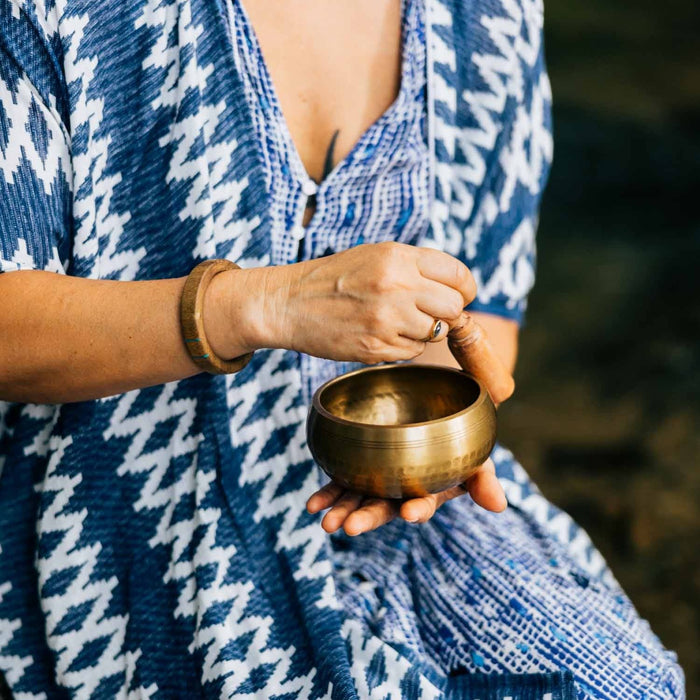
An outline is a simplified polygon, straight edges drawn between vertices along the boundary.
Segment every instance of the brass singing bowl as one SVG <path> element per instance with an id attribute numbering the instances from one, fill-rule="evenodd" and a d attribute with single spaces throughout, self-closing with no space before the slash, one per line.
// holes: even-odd
<path id="1" fill-rule="evenodd" d="M 489 456 L 496 440 L 496 418 L 494 406 L 486 390 L 473 378 L 460 370 L 442 366 L 407 364 L 396 364 L 359 369 L 331 380 L 315 391 L 307 422 L 307 441 L 314 459 L 333 481 L 351 490 L 382 498 L 403 498 L 423 496 L 450 488 L 467 480 Z"/>

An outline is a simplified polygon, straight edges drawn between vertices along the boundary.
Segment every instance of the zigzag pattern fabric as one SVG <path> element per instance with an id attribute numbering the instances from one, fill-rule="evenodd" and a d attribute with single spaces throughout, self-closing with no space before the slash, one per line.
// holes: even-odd
<path id="1" fill-rule="evenodd" d="M 498 447 L 493 456 L 512 507 L 505 517 L 483 514 L 465 500 L 452 504 L 425 526 L 397 524 L 360 539 L 328 538 L 303 504 L 320 482 L 305 441 L 306 400 L 299 353 L 266 349 L 237 375 L 197 377 L 95 401 L 56 406 L 0 403 L 0 668 L 17 700 L 65 698 L 450 698 L 531 700 L 682 697 L 682 672 L 634 611 L 584 532 L 542 497 L 510 453 Z M 242 78 L 234 60 L 230 6 L 223 0 L 0 0 L 0 264 L 3 272 L 35 268 L 89 278 L 128 280 L 183 276 L 200 260 L 224 256 L 246 267 L 271 265 L 272 226 L 264 169 Z M 424 240 L 470 263 L 481 288 L 477 307 L 519 319 L 532 283 L 537 206 L 551 156 L 549 94 L 541 47 L 542 7 L 531 0 L 427 0 L 428 140 L 432 188 L 431 223 Z"/>

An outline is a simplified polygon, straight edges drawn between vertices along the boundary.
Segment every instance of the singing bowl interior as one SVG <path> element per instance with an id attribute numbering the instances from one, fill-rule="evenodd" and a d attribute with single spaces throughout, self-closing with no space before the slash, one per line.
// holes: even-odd
<path id="1" fill-rule="evenodd" d="M 314 396 L 307 426 L 307 437 L 311 451 L 318 463 L 333 479 L 349 488 L 376 496 L 395 498 L 422 495 L 442 490 L 465 480 L 488 456 L 495 441 L 495 411 L 487 392 L 472 378 L 459 370 L 440 366 L 401 364 L 362 369 L 342 376 L 324 384 Z"/>
<path id="2" fill-rule="evenodd" d="M 476 381 L 464 373 L 446 368 L 415 365 L 397 365 L 350 373 L 340 380 L 330 383 L 319 396 L 320 404 L 327 412 L 336 418 L 351 422 L 379 426 L 402 426 L 442 419 L 459 412 L 471 406 L 479 396 L 480 388 Z"/>

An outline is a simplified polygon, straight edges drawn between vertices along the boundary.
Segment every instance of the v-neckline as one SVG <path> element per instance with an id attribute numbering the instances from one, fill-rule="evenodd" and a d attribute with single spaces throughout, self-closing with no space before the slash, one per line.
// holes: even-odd
<path id="1" fill-rule="evenodd" d="M 394 100 L 360 135 L 346 155 L 337 163 L 321 182 L 317 182 L 309 174 L 293 138 L 283 111 L 272 76 L 268 69 L 259 39 L 242 0 L 230 0 L 237 5 L 243 19 L 244 29 L 256 54 L 260 57 L 259 69 L 268 85 L 271 103 L 279 127 L 287 144 L 292 167 L 301 187 L 305 185 L 313 184 L 316 196 L 332 179 L 338 171 L 345 168 L 365 145 L 375 130 L 392 118 L 395 111 L 405 102 L 410 64 L 410 58 L 407 51 L 408 37 L 407 32 L 409 12 L 413 11 L 413 6 L 416 0 L 401 0 L 401 69 L 399 89 Z"/>

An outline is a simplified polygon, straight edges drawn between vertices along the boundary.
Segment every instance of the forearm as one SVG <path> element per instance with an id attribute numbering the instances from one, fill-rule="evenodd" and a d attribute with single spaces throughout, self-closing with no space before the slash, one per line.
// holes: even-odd
<path id="1" fill-rule="evenodd" d="M 188 377 L 200 371 L 189 357 L 181 336 L 179 318 L 179 300 L 185 278 L 132 282 L 91 280 L 37 271 L 23 271 L 0 274 L 0 296 L 3 300 L 3 313 L 0 319 L 0 400 L 41 403 L 60 403 L 92 399 Z M 217 314 L 224 315 L 224 305 L 216 303 L 216 290 L 212 283 L 214 294 L 205 307 L 205 322 L 212 326 L 212 344 L 216 340 L 223 351 L 234 357 L 249 349 L 232 343 L 222 343 L 216 334 Z"/>
<path id="2" fill-rule="evenodd" d="M 411 359 L 423 350 L 424 343 L 410 333 L 429 325 L 433 318 L 455 318 L 474 297 L 475 285 L 467 267 L 442 252 L 394 243 L 362 245 L 328 257 L 289 265 L 227 271 L 214 276 L 203 303 L 204 332 L 214 352 L 227 360 L 260 348 L 285 348 L 335 360 L 371 363 Z M 0 274 L 0 297 L 5 304 L 0 320 L 0 400 L 39 403 L 61 403 L 93 399 L 188 377 L 199 372 L 187 352 L 180 330 L 179 305 L 185 278 L 134 282 L 81 279 L 37 270 Z M 494 339 L 487 321 L 484 327 Z"/>

